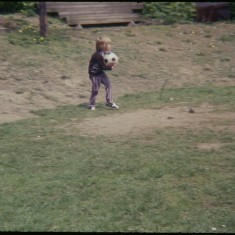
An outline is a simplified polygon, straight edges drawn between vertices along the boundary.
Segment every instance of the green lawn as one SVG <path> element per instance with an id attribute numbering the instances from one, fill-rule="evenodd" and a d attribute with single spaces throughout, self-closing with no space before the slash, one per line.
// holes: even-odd
<path id="1" fill-rule="evenodd" d="M 235 134 L 231 131 L 222 131 L 207 129 L 200 130 L 181 128 L 154 129 L 141 135 L 131 136 L 112 136 L 87 137 L 80 135 L 79 130 L 67 132 L 59 127 L 75 119 L 80 122 L 89 117 L 112 115 L 106 109 L 101 107 L 95 112 L 86 109 L 83 105 L 77 106 L 62 106 L 55 109 L 42 110 L 37 112 L 38 118 L 9 123 L 0 125 L 0 186 L 1 190 L 0 199 L 0 231 L 51 231 L 116 232 L 235 232 L 235 210 L 234 203 L 235 193 L 234 174 L 235 158 L 234 154 L 235 148 L 234 142 Z M 220 112 L 223 103 L 223 110 L 234 111 L 235 97 L 235 87 L 219 87 L 209 86 L 173 89 L 165 89 L 162 95 L 158 92 L 149 92 L 123 96 L 117 101 L 122 107 L 121 113 L 128 112 L 130 103 L 133 111 L 139 108 L 150 109 L 167 105 L 178 106 L 180 102 L 185 101 L 192 105 L 208 102 L 216 107 L 216 112 Z M 199 150 L 196 146 L 203 142 L 212 143 L 217 142 L 225 144 L 219 150 Z M 174 97 L 174 101 L 169 101 L 169 97 Z M 231 122 L 224 125 L 235 124 Z"/>

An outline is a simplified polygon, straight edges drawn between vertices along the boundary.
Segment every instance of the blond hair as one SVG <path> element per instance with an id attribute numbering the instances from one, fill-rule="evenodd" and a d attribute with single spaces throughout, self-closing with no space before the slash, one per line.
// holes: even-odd
<path id="1" fill-rule="evenodd" d="M 105 47 L 107 43 L 111 43 L 111 39 L 109 37 L 103 36 L 99 36 L 96 41 L 96 50 L 103 50 Z"/>

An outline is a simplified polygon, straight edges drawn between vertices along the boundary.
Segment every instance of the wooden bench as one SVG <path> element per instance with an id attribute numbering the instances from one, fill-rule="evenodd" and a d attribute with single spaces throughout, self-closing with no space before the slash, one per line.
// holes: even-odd
<path id="1" fill-rule="evenodd" d="M 60 19 L 65 19 L 68 25 L 73 26 L 77 26 L 99 24 L 121 23 L 140 22 L 141 20 L 141 11 L 143 8 L 143 3 L 131 2 L 47 2 L 47 13 L 58 13 Z"/>

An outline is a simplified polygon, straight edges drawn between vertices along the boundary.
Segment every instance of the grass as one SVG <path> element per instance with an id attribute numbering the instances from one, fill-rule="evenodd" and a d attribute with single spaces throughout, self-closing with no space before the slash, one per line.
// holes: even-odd
<path id="1" fill-rule="evenodd" d="M 226 35 L 222 36 L 219 40 L 223 41 L 224 42 L 230 42 L 235 41 L 235 35 L 233 34 L 229 34 L 231 35 Z"/>
<path id="2" fill-rule="evenodd" d="M 141 135 L 131 136 L 83 136 L 79 129 L 72 129 L 70 123 L 81 122 L 88 118 L 115 114 L 108 111 L 104 105 L 98 104 L 95 112 L 88 111 L 86 104 L 59 106 L 54 109 L 31 110 L 38 117 L 0 125 L 0 231 L 11 231 L 100 232 L 210 232 L 231 233 L 235 231 L 234 200 L 235 196 L 234 175 L 235 160 L 234 155 L 234 145 L 235 135 L 229 127 L 235 125 L 233 120 L 213 120 L 213 126 L 222 125 L 228 127 L 227 130 L 178 128 L 153 129 L 149 132 L 145 131 Z M 158 25 L 138 28 L 125 28 L 119 31 L 106 31 L 102 29 L 84 30 L 77 33 L 56 28 L 57 20 L 50 18 L 50 36 L 46 39 L 38 37 L 38 27 L 32 26 L 25 20 L 16 21 L 16 30 L 0 38 L 7 46 L 2 48 L 2 62 L 8 62 L 7 72 L 26 70 L 30 75 L 16 78 L 20 81 L 25 79 L 50 79 L 46 76 L 32 75 L 34 70 L 45 64 L 51 74 L 54 65 L 56 70 L 69 70 L 77 76 L 81 74 L 73 72 L 75 68 L 87 69 L 87 62 L 90 57 L 92 43 L 99 33 L 107 32 L 115 38 L 115 50 L 121 59 L 119 70 L 112 74 L 125 84 L 127 80 L 146 82 L 165 78 L 165 83 L 158 86 L 159 90 L 123 94 L 117 101 L 121 108 L 118 112 L 123 113 L 143 109 L 158 109 L 166 106 L 177 107 L 182 105 L 194 107 L 203 103 L 213 105 L 215 113 L 234 112 L 235 104 L 235 86 L 217 86 L 207 83 L 170 88 L 172 80 L 179 79 L 180 75 L 168 71 L 179 64 L 172 65 L 171 55 L 177 52 L 172 44 L 171 26 Z M 224 67 L 225 75 L 234 79 L 232 49 L 224 52 L 221 48 L 208 48 L 214 29 L 209 28 L 201 37 L 196 33 L 193 39 L 185 38 L 189 33 L 177 29 L 174 39 L 178 44 L 177 49 L 185 48 L 176 61 L 192 61 L 199 66 L 221 62 L 229 67 Z M 219 45 L 225 44 L 233 48 L 234 36 L 232 32 L 218 38 Z M 197 145 L 218 143 L 223 145 L 218 149 L 199 149 Z M 197 50 L 193 50 L 191 58 L 188 51 L 192 45 L 196 47 L 202 38 L 207 41 Z M 29 90 L 19 85 L 15 92 L 19 95 Z M 54 96 L 45 94 L 41 96 L 56 101 Z M 60 79 L 69 75 L 61 72 L 57 74 Z M 0 78 L 5 82 L 16 74 Z M 42 87 L 34 85 L 37 92 L 43 91 Z M 83 81 L 80 85 L 85 89 L 87 84 Z M 215 75 L 212 68 L 208 77 Z M 30 56 L 30 60 L 22 60 L 22 54 L 25 58 Z M 84 95 L 75 90 L 80 98 Z M 132 62 L 131 69 L 128 61 Z M 128 49 L 122 46 L 127 45 Z"/>
<path id="3" fill-rule="evenodd" d="M 231 132 L 220 132 L 207 129 L 202 130 L 178 129 L 154 130 L 150 133 L 145 133 L 141 136 L 129 137 L 86 137 L 80 135 L 79 131 L 66 134 L 63 129 L 56 128 L 75 118 L 79 122 L 88 117 L 104 115 L 104 108 L 100 107 L 95 114 L 81 106 L 62 106 L 54 110 L 43 110 L 36 112 L 40 118 L 20 121 L 13 123 L 5 123 L 0 126 L 1 138 L 0 136 L 1 168 L 0 227 L 1 231 L 40 231 L 135 232 L 233 232 L 235 228 L 234 213 L 234 198 L 235 194 L 234 179 L 234 145 L 235 135 Z M 143 108 L 153 108 L 170 104 L 168 97 L 174 97 L 172 105 L 178 105 L 182 100 L 195 104 L 209 102 L 215 105 L 223 104 L 227 110 L 234 110 L 234 87 L 193 87 L 195 88 L 165 89 L 161 101 L 159 98 L 160 92 L 149 92 L 122 96 L 119 101 L 123 108 L 121 112 L 126 112 L 131 102 L 133 110 Z M 197 144 L 204 143 L 211 143 L 219 142 L 227 144 L 218 150 L 200 150 L 196 148 Z"/>

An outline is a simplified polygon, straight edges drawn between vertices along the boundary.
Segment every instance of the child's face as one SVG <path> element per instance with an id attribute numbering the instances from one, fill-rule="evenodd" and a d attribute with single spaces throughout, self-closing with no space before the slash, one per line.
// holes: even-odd
<path id="1" fill-rule="evenodd" d="M 105 43 L 104 46 L 104 51 L 110 51 L 111 49 L 111 43 L 109 42 L 107 43 Z"/>

